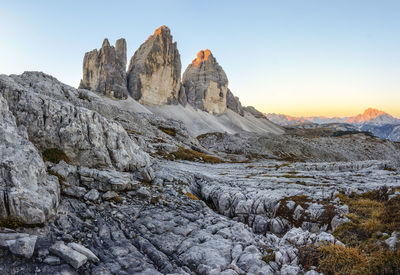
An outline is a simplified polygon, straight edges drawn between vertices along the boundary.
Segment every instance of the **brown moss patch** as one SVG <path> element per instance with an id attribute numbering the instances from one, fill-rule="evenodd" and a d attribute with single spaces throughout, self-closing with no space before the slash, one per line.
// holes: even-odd
<path id="1" fill-rule="evenodd" d="M 54 172 L 50 170 L 49 169 L 48 174 L 49 174 L 57 177 L 60 185 L 62 185 L 65 180 L 65 178 L 63 176 L 56 172 Z"/>
<path id="2" fill-rule="evenodd" d="M 198 136 L 197 137 L 197 138 L 200 142 L 202 138 L 203 139 L 209 137 L 215 137 L 217 141 L 218 140 L 222 140 L 223 136 L 223 134 L 219 132 L 210 132 L 212 133 L 208 133 L 202 134 Z"/>
<path id="3" fill-rule="evenodd" d="M 153 155 L 160 156 L 165 159 L 172 160 L 170 161 L 177 160 L 184 160 L 196 162 L 203 162 L 216 164 L 217 163 L 221 163 L 225 162 L 221 159 L 217 157 L 208 155 L 191 149 L 189 149 L 182 147 L 178 147 L 178 150 L 174 152 L 170 153 L 166 153 L 163 151 L 159 150 Z"/>
<path id="4" fill-rule="evenodd" d="M 172 153 L 175 159 L 185 160 L 192 161 L 202 161 L 208 163 L 221 163 L 224 161 L 219 158 L 214 156 L 212 156 L 193 150 L 182 147 L 178 147 L 178 151 Z"/>
<path id="5" fill-rule="evenodd" d="M 158 126 L 158 129 L 167 134 L 171 136 L 175 137 L 176 135 L 177 134 L 175 129 L 171 128 L 164 127 L 160 126 Z"/>
<path id="6" fill-rule="evenodd" d="M 4 227 L 14 229 L 20 227 L 24 225 L 25 224 L 18 219 L 13 217 L 8 217 L 6 218 L 0 218 L 0 227 Z"/>
<path id="7" fill-rule="evenodd" d="M 42 154 L 43 161 L 48 161 L 56 164 L 62 160 L 69 164 L 70 163 L 70 159 L 69 158 L 65 153 L 65 152 L 57 148 L 48 148 L 50 149 L 46 149 Z"/>

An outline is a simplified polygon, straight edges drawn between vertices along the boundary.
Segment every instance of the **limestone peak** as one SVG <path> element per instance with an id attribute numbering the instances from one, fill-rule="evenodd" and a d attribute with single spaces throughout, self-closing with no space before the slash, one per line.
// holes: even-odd
<path id="1" fill-rule="evenodd" d="M 153 35 L 150 35 L 147 40 L 151 39 L 153 37 L 159 36 L 166 35 L 170 36 L 170 30 L 167 26 L 163 25 L 161 26 L 154 31 Z"/>
<path id="2" fill-rule="evenodd" d="M 202 50 L 198 52 L 197 56 L 192 62 L 192 64 L 196 67 L 200 65 L 203 62 L 207 61 L 209 58 L 209 57 L 213 58 L 213 56 L 210 50 L 208 49 L 204 50 Z"/>
<path id="3" fill-rule="evenodd" d="M 106 38 L 105 38 L 102 45 L 102 48 L 106 47 L 110 47 L 110 44 L 108 39 Z"/>

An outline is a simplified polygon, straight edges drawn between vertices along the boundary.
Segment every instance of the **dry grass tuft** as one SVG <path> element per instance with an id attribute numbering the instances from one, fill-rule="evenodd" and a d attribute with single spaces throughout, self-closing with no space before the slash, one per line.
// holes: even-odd
<path id="1" fill-rule="evenodd" d="M 197 201 L 199 200 L 196 196 L 189 192 L 186 192 L 185 195 L 190 198 Z"/>
<path id="2" fill-rule="evenodd" d="M 175 137 L 177 133 L 176 134 L 176 130 L 172 128 L 168 128 L 160 126 L 159 125 L 158 129 L 167 134 L 171 136 Z"/>

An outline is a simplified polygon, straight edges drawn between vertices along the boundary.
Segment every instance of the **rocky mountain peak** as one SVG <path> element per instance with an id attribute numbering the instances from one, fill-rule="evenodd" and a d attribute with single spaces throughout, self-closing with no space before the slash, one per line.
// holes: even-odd
<path id="1" fill-rule="evenodd" d="M 121 99 L 127 97 L 128 93 L 126 85 L 126 41 L 122 38 L 117 41 L 115 47 L 111 46 L 107 38 L 103 42 L 102 46 L 100 50 L 95 49 L 85 54 L 83 64 L 83 76 L 79 88 L 91 90 L 111 97 Z"/>
<path id="2" fill-rule="evenodd" d="M 376 109 L 369 107 L 371 108 L 366 109 L 363 114 L 363 116 L 367 118 L 367 117 L 370 118 L 374 118 L 381 115 L 386 115 L 388 114 L 383 111 Z"/>
<path id="3" fill-rule="evenodd" d="M 206 50 L 198 52 L 197 56 L 184 72 L 182 82 L 185 88 L 187 102 L 196 108 L 215 114 L 220 114 L 225 112 L 227 107 L 226 98 L 228 87 L 228 79 L 224 71 L 212 54 L 210 50 Z"/>
<path id="4" fill-rule="evenodd" d="M 371 108 L 369 108 L 365 110 L 363 114 L 360 114 L 356 116 L 348 118 L 345 123 L 358 124 L 368 123 L 375 124 L 392 124 L 399 123 L 400 121 L 389 114 L 383 111 L 377 109 Z"/>
<path id="5" fill-rule="evenodd" d="M 152 37 L 160 35 L 163 36 L 169 36 L 170 34 L 170 30 L 167 26 L 163 25 L 161 26 L 154 31 L 153 35 L 149 36 L 148 40 L 149 39 L 152 38 Z"/>
<path id="6" fill-rule="evenodd" d="M 108 39 L 106 37 L 103 41 L 102 48 L 109 47 L 110 47 L 110 44 Z"/>
<path id="7" fill-rule="evenodd" d="M 181 64 L 179 52 L 177 48 L 177 43 L 173 42 L 173 38 L 168 27 L 161 26 L 140 47 L 135 53 L 130 62 L 128 73 L 128 90 L 132 97 L 133 97 L 141 103 L 151 105 L 162 105 L 177 102 L 178 95 L 180 88 Z"/>
<path id="8" fill-rule="evenodd" d="M 197 67 L 198 66 L 203 62 L 207 61 L 210 56 L 211 56 L 210 60 L 211 62 L 215 62 L 215 59 L 212 54 L 210 50 L 208 49 L 204 50 L 202 50 L 198 52 L 197 57 L 192 62 L 193 66 Z M 214 61 L 211 61 L 212 60 Z"/>

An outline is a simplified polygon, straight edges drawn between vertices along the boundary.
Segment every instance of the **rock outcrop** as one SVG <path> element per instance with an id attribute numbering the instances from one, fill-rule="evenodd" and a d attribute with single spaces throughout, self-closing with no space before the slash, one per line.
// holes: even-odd
<path id="1" fill-rule="evenodd" d="M 169 27 L 161 26 L 139 48 L 131 59 L 127 75 L 128 81 L 128 90 L 131 96 L 142 104 L 153 105 L 163 105 L 177 102 L 180 86 L 181 66 L 180 55 L 177 48 L 177 43 L 173 42 Z"/>
<path id="2" fill-rule="evenodd" d="M 100 50 L 95 49 L 85 54 L 83 64 L 83 78 L 81 81 L 79 88 L 91 90 L 114 98 L 122 99 L 127 97 L 128 93 L 127 89 L 126 68 L 126 40 L 122 38 L 118 40 L 117 39 L 115 47 L 110 45 L 108 39 L 105 39 Z"/>
<path id="3" fill-rule="evenodd" d="M 185 71 L 183 75 L 183 80 L 182 82 L 184 86 L 188 103 L 196 108 L 215 114 L 225 113 L 227 106 L 226 96 L 228 88 L 228 80 L 226 75 L 221 66 L 217 62 L 210 50 L 199 51 L 196 60 L 195 58 Z"/>
<path id="4" fill-rule="evenodd" d="M 8 102 L 9 106 L 19 125 L 25 125 L 30 139 L 37 148 L 42 151 L 51 148 L 62 149 L 74 164 L 97 168 L 113 168 L 124 171 L 134 171 L 141 170 L 150 165 L 149 155 L 141 150 L 137 144 L 131 139 L 120 124 L 112 120 L 107 119 L 96 112 L 82 107 L 78 107 L 64 101 L 60 101 L 41 94 L 36 93 L 16 82 L 24 80 L 14 76 L 18 81 L 6 76 L 0 76 L 0 92 Z M 39 81 L 36 77 L 29 80 L 24 81 Z"/>
<path id="5" fill-rule="evenodd" d="M 251 106 L 247 106 L 243 108 L 244 110 L 248 112 L 252 115 L 257 118 L 262 118 L 266 119 L 266 117 L 262 112 L 258 111 L 255 107 Z"/>
<path id="6" fill-rule="evenodd" d="M 228 89 L 226 96 L 226 100 L 227 108 L 243 116 L 244 114 L 244 110 L 238 97 L 234 96 L 232 92 Z"/>
<path id="7" fill-rule="evenodd" d="M 15 223 L 30 224 L 41 224 L 54 214 L 59 202 L 59 187 L 57 177 L 47 175 L 44 163 L 39 153 L 32 143 L 28 140 L 28 136 L 25 127 L 17 127 L 15 118 L 9 110 L 8 104 L 0 93 L 0 196 L 0 218 L 4 221 L 11 221 Z"/>

